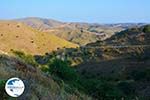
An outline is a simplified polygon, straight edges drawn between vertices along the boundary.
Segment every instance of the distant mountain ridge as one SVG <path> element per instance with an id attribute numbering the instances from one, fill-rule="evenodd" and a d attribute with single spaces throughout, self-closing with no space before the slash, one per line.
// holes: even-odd
<path id="1" fill-rule="evenodd" d="M 43 30 L 48 29 L 59 26 L 65 24 L 62 22 L 51 19 L 46 19 L 35 17 L 27 17 L 29 18 L 15 19 L 15 21 L 17 21 L 22 22 L 29 26 L 30 26 L 39 30 Z"/>

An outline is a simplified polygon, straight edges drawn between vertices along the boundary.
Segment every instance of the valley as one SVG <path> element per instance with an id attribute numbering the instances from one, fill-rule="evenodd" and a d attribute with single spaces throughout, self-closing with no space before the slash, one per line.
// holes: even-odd
<path id="1" fill-rule="evenodd" d="M 4 99 L 12 99 L 4 92 L 4 84 L 7 78 L 12 77 L 16 75 L 24 80 L 26 85 L 29 85 L 23 95 L 19 99 L 29 99 L 35 100 L 39 99 L 44 100 L 50 99 L 55 100 L 124 100 L 149 100 L 150 98 L 150 38 L 150 26 L 143 23 L 110 24 L 100 25 L 102 24 L 79 23 L 74 23 L 62 22 L 50 19 L 35 18 L 29 18 L 19 19 L 4 21 L 0 21 L 0 80 L 0 96 Z"/>

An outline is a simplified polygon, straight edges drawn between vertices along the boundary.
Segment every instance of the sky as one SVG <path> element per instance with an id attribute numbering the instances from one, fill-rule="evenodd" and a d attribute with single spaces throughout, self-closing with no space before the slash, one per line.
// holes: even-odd
<path id="1" fill-rule="evenodd" d="M 48 18 L 62 21 L 73 22 L 80 22 L 99 23 L 125 23 L 132 22 L 136 23 L 141 22 L 150 23 L 150 0 L 1 0 L 0 3 L 0 19 L 13 19 L 17 18 L 34 17 Z"/>

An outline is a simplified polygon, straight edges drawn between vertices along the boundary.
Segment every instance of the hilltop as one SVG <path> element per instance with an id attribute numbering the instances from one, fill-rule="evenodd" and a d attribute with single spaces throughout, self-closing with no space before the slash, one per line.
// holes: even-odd
<path id="1" fill-rule="evenodd" d="M 17 50 L 25 52 L 31 54 L 44 54 L 51 51 L 56 50 L 59 48 L 65 48 L 63 47 L 70 48 L 74 48 L 79 46 L 75 44 L 67 41 L 56 36 L 52 34 L 48 34 L 43 32 L 39 32 L 39 31 L 32 28 L 21 23 L 13 21 L 0 21 L 0 50 L 3 51 L 8 52 L 8 53 L 13 50 Z"/>
<path id="2" fill-rule="evenodd" d="M 64 24 L 66 24 L 60 21 L 58 21 L 51 19 L 46 19 L 35 17 L 27 17 L 29 18 L 15 19 L 15 21 L 21 22 L 27 25 L 42 31 L 48 29 L 49 29 L 60 26 Z"/>

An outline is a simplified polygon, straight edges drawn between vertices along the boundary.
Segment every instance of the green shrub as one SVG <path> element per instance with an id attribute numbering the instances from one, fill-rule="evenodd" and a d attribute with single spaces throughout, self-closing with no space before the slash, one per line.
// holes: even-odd
<path id="1" fill-rule="evenodd" d="M 123 92 L 125 96 L 130 96 L 128 95 L 132 96 L 130 95 L 135 95 L 135 87 L 133 82 L 123 81 L 118 83 L 118 88 Z"/>
<path id="2" fill-rule="evenodd" d="M 49 70 L 48 70 L 51 75 L 54 75 L 64 80 L 76 80 L 77 79 L 77 75 L 74 69 L 70 67 L 67 61 L 63 61 L 59 59 L 52 59 L 54 60 L 50 61 L 49 66 Z"/>
<path id="3" fill-rule="evenodd" d="M 83 79 L 82 78 L 81 83 L 84 88 L 84 92 L 93 97 L 100 100 L 113 100 L 119 98 L 121 98 L 123 96 L 119 89 L 117 89 L 117 87 L 115 85 L 108 81 L 99 80 L 95 79 Z"/>
<path id="4" fill-rule="evenodd" d="M 38 63 L 37 63 L 32 55 L 28 55 L 23 52 L 19 51 L 13 51 L 15 50 L 11 51 L 14 53 L 12 54 L 16 54 L 14 55 L 20 58 L 27 63 L 33 65 L 34 66 L 38 66 Z"/>
<path id="5" fill-rule="evenodd" d="M 6 81 L 4 80 L 0 80 L 0 98 L 5 99 L 6 99 L 5 88 L 5 83 Z"/>
<path id="6" fill-rule="evenodd" d="M 143 28 L 143 32 L 148 33 L 150 33 L 150 25 L 147 25 Z"/>
<path id="7" fill-rule="evenodd" d="M 150 79 L 150 69 L 145 69 L 143 70 L 138 70 L 140 71 L 136 70 L 138 71 L 134 71 L 131 73 L 131 77 L 135 80 L 138 81 L 142 80 L 146 80 L 149 81 Z"/>

